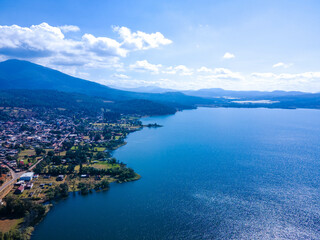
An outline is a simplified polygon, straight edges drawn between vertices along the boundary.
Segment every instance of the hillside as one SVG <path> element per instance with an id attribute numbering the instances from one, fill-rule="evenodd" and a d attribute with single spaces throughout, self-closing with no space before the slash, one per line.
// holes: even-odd
<path id="1" fill-rule="evenodd" d="M 115 101 L 109 101 L 102 98 L 89 96 L 87 95 L 76 93 L 67 93 L 54 90 L 41 90 L 12 89 L 8 90 L 0 90 L 0 107 L 12 107 L 31 108 L 35 110 L 39 113 L 49 110 L 63 109 L 63 114 L 84 113 L 87 115 L 95 116 L 100 113 L 102 109 L 105 111 L 110 111 L 122 114 L 153 115 L 172 114 L 176 112 L 175 108 L 163 104 L 142 99 Z"/>
<path id="2" fill-rule="evenodd" d="M 197 104 L 209 104 L 211 100 L 190 96 L 175 92 L 159 94 L 143 93 L 139 93 L 119 90 L 111 88 L 101 84 L 73 77 L 58 71 L 35 64 L 30 62 L 12 59 L 14 60 L 8 60 L 0 63 L 0 89 L 28 89 L 33 90 L 40 89 L 55 90 L 63 92 L 68 92 L 85 94 L 89 96 L 101 97 L 107 100 L 118 101 L 141 99 L 158 102 L 179 109 L 193 108 Z"/>

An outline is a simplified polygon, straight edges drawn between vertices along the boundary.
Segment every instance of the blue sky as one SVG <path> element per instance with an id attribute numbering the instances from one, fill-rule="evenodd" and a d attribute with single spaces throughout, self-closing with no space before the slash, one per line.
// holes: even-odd
<path id="1" fill-rule="evenodd" d="M 0 0 L 0 60 L 15 58 L 24 59 L 56 69 L 72 75 L 109 85 L 121 87 L 155 86 L 178 89 L 221 88 L 237 90 L 295 90 L 320 92 L 320 13 L 320 1 L 305 0 L 251 1 L 242 0 L 206 1 L 172 1 L 83 1 L 7 0 Z"/>

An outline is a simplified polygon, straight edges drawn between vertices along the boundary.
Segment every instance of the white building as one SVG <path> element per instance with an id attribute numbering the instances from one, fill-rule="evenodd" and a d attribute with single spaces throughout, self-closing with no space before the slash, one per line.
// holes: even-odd
<path id="1" fill-rule="evenodd" d="M 34 173 L 32 172 L 26 172 L 28 173 L 23 173 L 25 174 L 21 175 L 20 180 L 29 181 L 31 181 L 33 179 Z"/>

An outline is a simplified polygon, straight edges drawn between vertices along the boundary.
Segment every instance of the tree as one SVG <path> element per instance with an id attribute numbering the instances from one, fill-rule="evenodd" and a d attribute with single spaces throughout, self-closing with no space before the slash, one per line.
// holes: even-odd
<path id="1" fill-rule="evenodd" d="M 36 147 L 35 150 L 37 156 L 42 155 L 40 154 L 45 153 L 45 150 L 41 148 Z"/>
<path id="2" fill-rule="evenodd" d="M 54 156 L 54 151 L 50 150 L 51 151 L 48 151 L 47 155 L 50 157 Z"/>
<path id="3" fill-rule="evenodd" d="M 106 154 L 103 152 L 98 152 L 96 155 L 96 159 L 99 159 L 97 160 L 105 158 Z"/>
<path id="4" fill-rule="evenodd" d="M 97 133 L 94 137 L 94 141 L 96 142 L 100 140 L 101 140 L 101 135 Z"/>

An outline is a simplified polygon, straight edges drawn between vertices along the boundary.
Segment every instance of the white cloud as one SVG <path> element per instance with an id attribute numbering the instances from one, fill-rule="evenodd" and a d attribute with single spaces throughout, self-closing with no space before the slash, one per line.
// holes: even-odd
<path id="1" fill-rule="evenodd" d="M 189 76 L 193 74 L 192 69 L 190 69 L 183 65 L 179 65 L 174 68 L 177 72 L 179 74 L 183 76 Z"/>
<path id="2" fill-rule="evenodd" d="M 286 64 L 282 62 L 280 62 L 275 64 L 271 67 L 276 68 L 280 68 L 280 67 L 284 68 L 288 68 L 294 64 Z"/>
<path id="3" fill-rule="evenodd" d="M 281 80 L 285 80 L 285 79 L 289 80 L 298 79 L 303 80 L 301 79 L 316 80 L 320 80 L 320 72 L 307 72 L 303 73 L 299 73 L 295 74 L 283 73 L 279 74 L 269 73 L 252 73 L 251 76 L 258 78 L 271 78 Z"/>
<path id="4" fill-rule="evenodd" d="M 256 72 L 252 73 L 251 74 L 252 77 L 261 78 L 272 78 L 273 76 L 273 79 L 276 75 L 273 73 L 254 73 Z"/>
<path id="5" fill-rule="evenodd" d="M 226 52 L 223 57 L 225 59 L 231 59 L 235 58 L 235 55 L 231 53 L 227 52 Z"/>
<path id="6" fill-rule="evenodd" d="M 177 65 L 179 66 L 171 67 L 173 66 L 167 67 L 164 71 L 163 69 L 162 73 L 167 74 L 177 74 L 181 76 L 191 76 L 193 74 L 193 70 L 183 65 Z"/>
<path id="7" fill-rule="evenodd" d="M 104 37 L 96 37 L 91 34 L 85 34 L 82 36 L 83 44 L 84 48 L 90 52 L 93 52 L 101 56 L 115 56 L 126 57 L 127 53 L 127 50 L 121 48 L 121 44 L 115 40 L 110 38 Z"/>
<path id="8" fill-rule="evenodd" d="M 203 66 L 199 68 L 198 67 L 197 72 L 203 72 L 206 73 L 214 71 L 213 70 L 204 66 Z"/>
<path id="9" fill-rule="evenodd" d="M 124 49 L 133 50 L 144 50 L 152 48 L 156 48 L 162 45 L 167 45 L 172 43 L 172 41 L 166 38 L 159 32 L 148 34 L 140 31 L 134 32 L 130 32 L 132 31 L 128 28 L 126 27 L 122 27 L 116 26 L 112 29 L 119 34 L 123 41 L 121 45 Z"/>
<path id="10" fill-rule="evenodd" d="M 146 60 L 141 60 L 143 61 L 138 61 L 135 63 L 130 65 L 129 68 L 132 70 L 143 72 L 147 71 L 151 72 L 155 74 L 158 74 L 162 65 L 160 64 L 152 64 L 150 63 Z"/>
<path id="11" fill-rule="evenodd" d="M 78 26 L 70 25 L 63 25 L 65 26 L 61 26 L 57 27 L 60 28 L 62 32 L 66 33 L 69 32 L 76 32 L 80 31 L 80 28 Z"/>
<path id="12" fill-rule="evenodd" d="M 187 77 L 179 74 L 175 67 L 168 67 L 162 66 L 163 71 L 159 70 L 159 75 L 153 75 L 143 79 L 137 79 L 133 77 L 132 79 L 111 79 L 104 83 L 111 84 L 117 86 L 127 87 L 129 86 L 133 87 L 155 85 L 163 88 L 176 89 L 182 90 L 187 89 L 216 88 L 221 88 L 233 90 L 260 90 L 264 91 L 283 90 L 289 91 L 291 90 L 295 90 L 311 92 L 320 92 L 320 72 L 310 72 L 291 74 L 286 73 L 276 74 L 271 72 L 267 73 L 258 73 L 258 72 L 247 75 L 224 68 L 215 68 L 210 71 L 206 72 L 197 71 L 193 73 L 192 77 Z M 165 75 L 168 69 L 175 73 L 170 75 Z"/>
<path id="13" fill-rule="evenodd" d="M 65 69 L 65 72 L 74 72 L 76 68 L 82 67 L 87 68 L 121 68 L 123 64 L 119 63 L 120 58 L 126 57 L 130 51 L 144 50 L 170 44 L 172 41 L 166 38 L 159 32 L 149 34 L 140 31 L 132 33 L 127 27 L 116 27 L 115 29 L 119 34 L 121 41 L 106 37 L 97 37 L 88 33 L 83 34 L 81 39 L 77 39 L 69 38 L 64 35 L 65 32 L 76 31 L 80 30 L 78 26 L 68 25 L 55 27 L 45 23 L 28 27 L 22 27 L 17 25 L 7 26 L 0 26 L 0 59 L 15 58 L 30 60 L 43 65 L 57 69 Z"/>
<path id="14" fill-rule="evenodd" d="M 120 79 L 130 79 L 130 77 L 128 75 L 115 73 L 116 74 L 111 75 L 111 78 Z"/>

